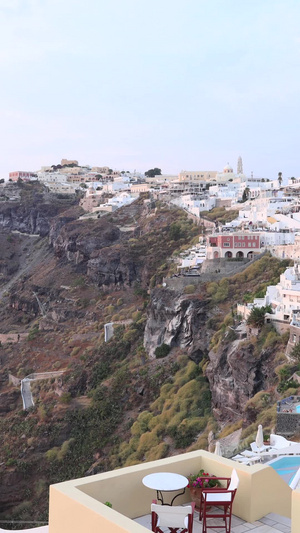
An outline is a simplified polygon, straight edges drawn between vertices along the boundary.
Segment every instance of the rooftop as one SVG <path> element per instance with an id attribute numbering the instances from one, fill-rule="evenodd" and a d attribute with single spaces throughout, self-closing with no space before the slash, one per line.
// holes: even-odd
<path id="1" fill-rule="evenodd" d="M 250 531 L 257 533 L 300 533 L 300 491 L 291 489 L 271 466 L 264 464 L 258 464 L 247 466 L 202 450 L 160 460 L 136 465 L 88 477 L 57 484 L 50 487 L 50 510 L 49 533 L 81 533 L 87 531 L 94 533 L 101 531 L 108 533 L 140 533 L 149 531 L 149 515 L 151 503 L 157 492 L 144 486 L 142 482 L 143 477 L 153 472 L 175 472 L 188 477 L 191 472 L 198 472 L 201 468 L 220 477 L 230 477 L 233 468 L 236 468 L 240 481 L 233 507 L 234 520 L 231 533 L 246 533 Z M 186 504 L 191 500 L 188 488 L 183 496 L 178 497 L 177 504 Z M 202 531 L 196 511 L 194 533 Z M 105 505 L 106 501 L 112 502 L 112 509 Z"/>

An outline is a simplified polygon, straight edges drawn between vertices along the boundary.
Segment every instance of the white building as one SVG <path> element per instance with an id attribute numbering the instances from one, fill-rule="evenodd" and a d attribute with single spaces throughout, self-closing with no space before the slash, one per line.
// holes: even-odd
<path id="1" fill-rule="evenodd" d="M 292 318 L 293 311 L 300 310 L 300 275 L 299 266 L 297 263 L 295 266 L 287 268 L 285 272 L 281 274 L 279 283 L 275 287 L 271 286 L 267 288 L 267 295 L 269 295 L 270 302 L 275 316 L 271 318 L 278 320 L 287 321 L 289 322 Z"/>
<path id="2" fill-rule="evenodd" d="M 124 192 L 119 195 L 109 199 L 107 203 L 115 208 L 123 207 L 123 206 L 131 204 L 132 202 L 136 200 L 136 197 L 131 196 L 128 192 Z"/>
<path id="3" fill-rule="evenodd" d="M 281 274 L 279 283 L 275 286 L 268 286 L 265 297 L 260 299 L 255 299 L 254 302 L 246 305 L 238 305 L 237 312 L 247 319 L 253 307 L 262 307 L 268 305 L 272 306 L 272 314 L 266 314 L 266 320 L 269 321 L 289 324 L 293 317 L 293 312 L 300 310 L 300 273 L 299 266 L 297 263 L 295 266 L 287 268 L 283 274 Z"/>
<path id="4" fill-rule="evenodd" d="M 185 194 L 187 195 L 182 195 L 175 198 L 171 200 L 171 203 L 180 207 L 193 214 L 199 218 L 201 211 L 208 211 L 215 207 L 216 203 L 216 198 L 207 196 L 200 199 L 195 199 L 191 194 Z"/>
<path id="5" fill-rule="evenodd" d="M 58 171 L 47 172 L 45 171 L 38 171 L 37 173 L 38 179 L 41 183 L 42 182 L 46 184 L 50 182 L 53 183 L 67 183 L 66 176 L 60 172 Z"/>
<path id="6" fill-rule="evenodd" d="M 180 181 L 200 181 L 211 182 L 216 180 L 216 175 L 219 173 L 216 171 L 205 171 L 201 170 L 195 171 L 190 171 L 182 170 L 178 175 L 179 182 Z"/>
<path id="7" fill-rule="evenodd" d="M 122 191 L 129 190 L 130 186 L 128 182 L 120 181 L 112 181 L 114 182 L 110 182 L 103 185 L 103 192 L 110 193 L 114 193 L 118 191 Z"/>
<path id="8" fill-rule="evenodd" d="M 285 231 L 293 233 L 300 230 L 300 220 L 297 220 L 295 215 L 293 213 L 289 216 L 282 214 L 275 214 L 272 216 L 267 216 L 267 226 L 274 231 Z"/>

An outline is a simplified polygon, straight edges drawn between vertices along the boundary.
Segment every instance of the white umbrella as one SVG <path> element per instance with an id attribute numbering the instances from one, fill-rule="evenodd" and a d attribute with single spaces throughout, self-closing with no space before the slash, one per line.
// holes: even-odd
<path id="1" fill-rule="evenodd" d="M 217 441 L 215 446 L 215 450 L 214 453 L 219 456 L 222 456 L 222 453 L 220 443 L 221 442 Z"/>
<path id="2" fill-rule="evenodd" d="M 264 446 L 263 437 L 263 431 L 261 423 L 258 427 L 258 429 L 255 442 L 256 444 L 258 449 L 262 448 Z"/>

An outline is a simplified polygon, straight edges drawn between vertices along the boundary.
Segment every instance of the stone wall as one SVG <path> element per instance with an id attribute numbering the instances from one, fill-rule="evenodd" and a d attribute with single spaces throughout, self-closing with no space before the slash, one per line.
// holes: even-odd
<path id="1" fill-rule="evenodd" d="M 188 285 L 193 285 L 198 286 L 203 283 L 220 280 L 225 277 L 228 277 L 241 272 L 247 268 L 249 264 L 254 262 L 261 258 L 266 252 L 252 259 L 245 258 L 240 261 L 231 261 L 224 258 L 220 258 L 209 260 L 206 259 L 202 264 L 198 275 L 186 275 L 182 274 L 173 276 L 170 278 L 164 278 L 163 281 L 168 288 L 179 291 L 184 289 Z"/>
<path id="2" fill-rule="evenodd" d="M 272 319 L 272 315 L 267 315 L 266 323 L 272 323 L 272 324 L 277 332 L 278 333 L 281 335 L 290 330 L 290 324 L 287 322 L 280 320 Z"/>
<path id="3" fill-rule="evenodd" d="M 295 325 L 289 325 L 290 335 L 288 343 L 286 349 L 286 355 L 290 355 L 290 354 L 295 346 L 300 342 L 300 327 Z"/>
<path id="4" fill-rule="evenodd" d="M 292 436 L 300 431 L 300 414 L 294 413 L 277 413 L 276 434 L 287 436 Z"/>

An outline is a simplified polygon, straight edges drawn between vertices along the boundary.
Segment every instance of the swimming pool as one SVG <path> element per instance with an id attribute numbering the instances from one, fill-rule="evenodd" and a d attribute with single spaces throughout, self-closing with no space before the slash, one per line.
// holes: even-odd
<path id="1" fill-rule="evenodd" d="M 300 456 L 287 456 L 289 457 L 284 457 L 270 461 L 268 464 L 290 485 L 297 471 L 300 467 Z"/>
<path id="2" fill-rule="evenodd" d="M 299 413 L 300 413 L 300 405 L 299 403 L 296 407 L 296 412 Z"/>

